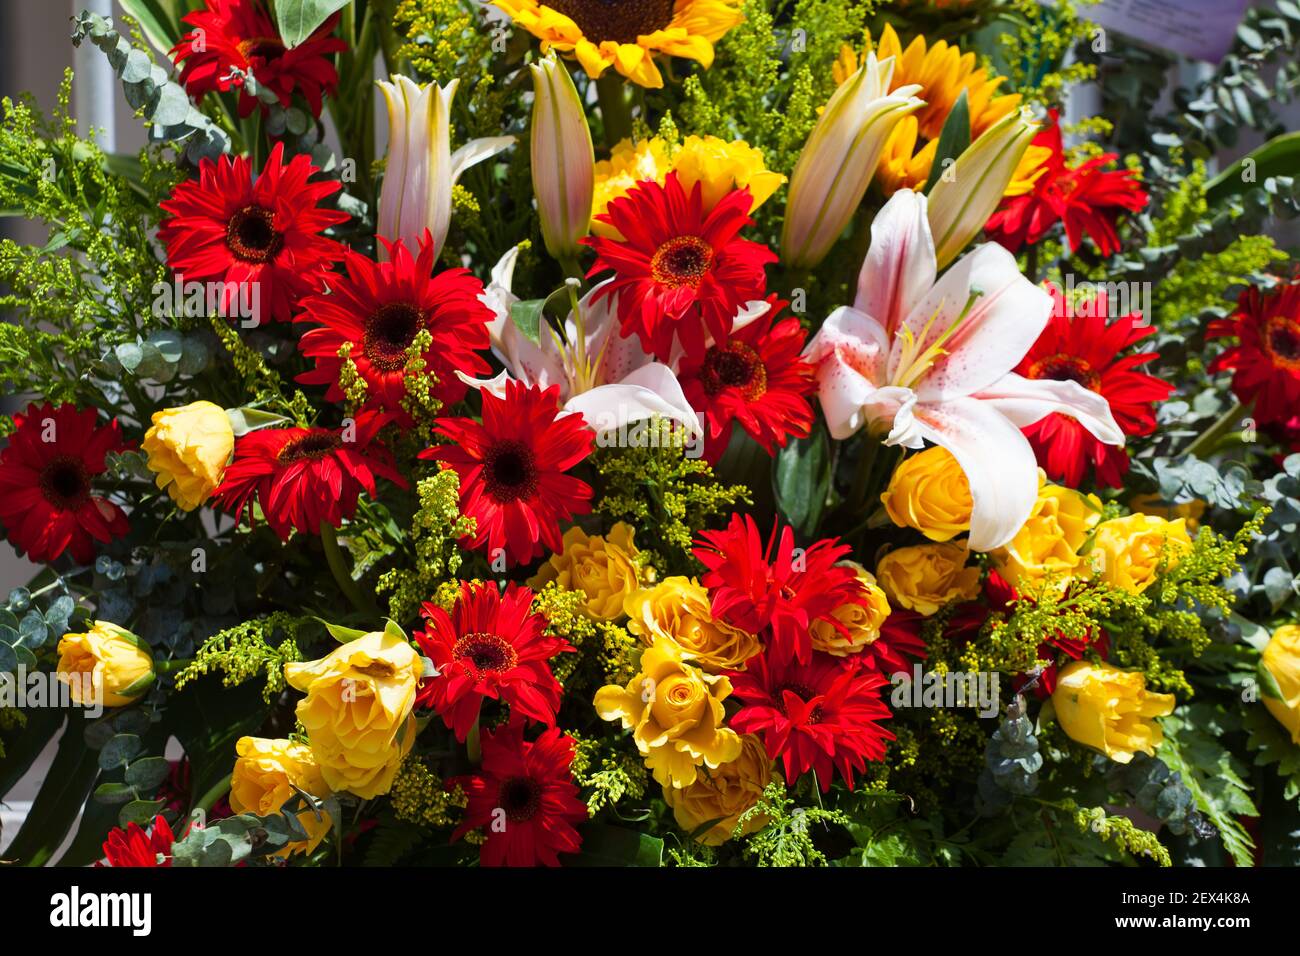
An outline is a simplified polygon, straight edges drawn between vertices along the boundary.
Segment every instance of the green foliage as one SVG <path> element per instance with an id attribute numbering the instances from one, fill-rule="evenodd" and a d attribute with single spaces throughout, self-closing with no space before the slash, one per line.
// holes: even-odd
<path id="1" fill-rule="evenodd" d="M 265 684 L 262 695 L 268 703 L 285 689 L 284 665 L 289 662 L 303 660 L 297 639 L 299 633 L 309 620 L 282 612 L 277 612 L 265 617 L 245 622 L 221 631 L 206 640 L 198 650 L 193 661 L 176 676 L 176 689 L 181 690 L 191 681 L 208 673 L 221 672 L 224 686 L 236 686 L 261 673 Z M 279 634 L 286 635 L 277 645 L 271 644 Z"/>
<path id="2" fill-rule="evenodd" d="M 826 854 L 815 845 L 814 834 L 818 828 L 834 824 L 846 826 L 851 822 L 845 813 L 818 806 L 806 807 L 799 805 L 780 779 L 774 779 L 764 790 L 758 802 L 738 818 L 735 831 L 738 835 L 750 821 L 758 817 L 767 817 L 767 824 L 744 840 L 744 855 L 761 866 L 828 866 Z"/>
<path id="3" fill-rule="evenodd" d="M 381 575 L 375 589 L 378 594 L 392 592 L 389 602 L 389 616 L 398 621 L 414 620 L 420 605 L 444 579 L 453 578 L 465 560 L 455 542 L 474 533 L 474 520 L 461 514 L 459 508 L 459 478 L 453 470 L 445 469 L 421 480 L 417 484 L 418 507 L 410 523 L 409 546 L 413 551 L 414 567 L 393 568 Z"/>

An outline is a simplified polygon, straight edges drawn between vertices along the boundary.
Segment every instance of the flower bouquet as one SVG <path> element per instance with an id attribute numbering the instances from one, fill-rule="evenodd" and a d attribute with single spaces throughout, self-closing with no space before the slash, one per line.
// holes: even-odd
<path id="1" fill-rule="evenodd" d="M 0 422 L 0 535 L 42 570 L 0 605 L 0 798 L 33 777 L 42 786 L 0 847 L 3 861 L 32 866 L 640 865 L 1294 865 L 1300 857 L 1300 283 L 1286 253 L 1286 219 L 1300 209 L 1300 144 L 1275 111 L 1299 85 L 1300 6 L 1247 11 L 1222 59 L 1179 88 L 1180 55 L 1095 24 L 1087 2 L 757 0 L 121 0 L 118 17 L 75 16 L 71 42 L 100 54 L 149 137 L 137 155 L 108 152 L 69 115 L 70 75 L 53 110 L 5 98 L 0 126 L 0 211 L 47 226 L 36 245 L 0 241 L 0 382 L 15 401 Z"/>

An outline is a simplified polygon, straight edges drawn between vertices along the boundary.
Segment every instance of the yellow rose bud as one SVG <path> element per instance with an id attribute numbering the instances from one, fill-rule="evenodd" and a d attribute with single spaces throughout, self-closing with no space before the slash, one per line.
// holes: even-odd
<path id="1" fill-rule="evenodd" d="M 635 560 L 638 552 L 633 543 L 634 530 L 630 525 L 620 522 L 615 524 L 608 536 L 588 535 L 576 525 L 564 533 L 562 553 L 552 555 L 528 582 L 535 590 L 555 580 L 565 589 L 583 592 L 586 596 L 585 608 L 588 615 L 597 620 L 613 621 L 623 616 L 625 599 L 637 591 L 640 585 L 640 572 Z"/>
<path id="2" fill-rule="evenodd" d="M 251 813 L 261 816 L 275 815 L 301 790 L 317 798 L 328 797 L 330 791 L 309 747 L 286 739 L 269 739 L 246 736 L 239 739 L 236 745 L 237 759 L 232 773 L 229 803 L 235 813 Z M 308 840 L 290 844 L 280 853 L 313 852 L 332 827 L 332 819 L 328 813 L 307 808 L 295 814 L 308 835 Z"/>
<path id="3" fill-rule="evenodd" d="M 1058 721 L 1068 736 L 1074 740 L 1103 752 L 1117 763 L 1128 763 L 1137 751 L 1152 756 L 1163 738 L 1161 728 L 1152 718 L 1171 715 L 1176 703 L 1174 695 L 1147 692 L 1142 672 L 1121 670 L 1108 664 L 1077 661 L 1068 665 L 1060 671 L 1052 698 Z"/>
<path id="4" fill-rule="evenodd" d="M 742 737 L 742 751 L 735 760 L 725 763 L 707 775 L 699 775 L 695 782 L 684 788 L 663 787 L 663 798 L 673 812 L 677 825 L 704 845 L 717 846 L 732 838 L 739 817 L 757 803 L 772 777 L 772 762 L 759 739 L 752 734 Z M 762 828 L 767 822 L 767 814 L 756 814 L 747 821 L 739 835 L 748 835 Z M 711 821 L 717 821 L 701 834 L 696 831 Z"/>
<path id="5" fill-rule="evenodd" d="M 1192 546 L 1183 518 L 1168 521 L 1162 518 L 1139 513 L 1103 522 L 1097 527 L 1092 548 L 1086 555 L 1088 567 L 1097 579 L 1134 593 L 1140 593 L 1152 584 L 1160 571 L 1173 569 Z"/>
<path id="6" fill-rule="evenodd" d="M 157 488 L 165 488 L 179 509 L 189 512 L 203 504 L 220 482 L 233 450 L 234 438 L 230 421 L 222 408 L 208 401 L 198 401 L 185 406 L 161 410 L 152 415 L 152 426 L 146 433 L 142 447 L 147 456 L 147 467 L 155 473 Z"/>
<path id="7" fill-rule="evenodd" d="M 147 643 L 126 629 L 105 621 L 94 621 L 87 633 L 66 633 L 59 642 L 57 671 L 58 679 L 68 685 L 72 700 L 80 705 L 124 706 L 133 702 L 147 691 L 155 679 L 153 658 Z"/>
<path id="8" fill-rule="evenodd" d="M 1286 625 L 1277 629 L 1262 653 L 1262 664 L 1276 684 L 1276 691 L 1282 695 L 1279 699 L 1271 696 L 1268 689 L 1262 695 L 1263 702 L 1269 711 L 1290 733 L 1293 742 L 1300 745 L 1300 625 Z"/>
<path id="9" fill-rule="evenodd" d="M 1061 590 L 1068 585 L 1081 561 L 1079 551 L 1091 530 L 1100 520 L 1102 502 L 1094 495 L 1085 495 L 1065 487 L 1044 484 L 1040 488 L 1038 498 L 1027 521 L 1007 545 L 993 552 L 994 564 L 1005 579 L 1020 592 L 1031 592 L 1048 581 Z"/>
<path id="10" fill-rule="evenodd" d="M 933 615 L 946 603 L 973 599 L 980 591 L 980 570 L 978 566 L 967 566 L 968 553 L 964 542 L 928 544 L 900 548 L 888 553 L 878 561 L 877 577 L 887 596 L 890 604 L 916 611 L 925 616 Z"/>
<path id="11" fill-rule="evenodd" d="M 935 446 L 907 458 L 896 468 L 888 486 L 881 499 L 891 520 L 898 526 L 914 528 L 933 541 L 945 542 L 969 530 L 973 503 L 967 478 L 955 458 L 947 449 Z"/>
<path id="12" fill-rule="evenodd" d="M 632 729 L 634 742 L 660 786 L 681 788 L 695 783 L 701 763 L 712 769 L 737 758 L 742 750 L 739 734 L 725 726 L 724 700 L 732 693 L 731 683 L 725 676 L 711 675 L 685 661 L 679 648 L 667 642 L 657 642 L 643 653 L 640 673 L 625 687 L 606 685 L 596 693 L 594 703 L 599 716 L 606 721 L 620 720 L 624 729 Z"/>
<path id="13" fill-rule="evenodd" d="M 737 668 L 762 649 L 756 636 L 712 617 L 708 592 L 696 580 L 674 575 L 653 587 L 639 591 L 626 598 L 625 607 L 629 617 L 628 630 L 642 639 L 648 647 L 657 642 L 666 642 L 678 646 L 683 656 L 711 673 Z"/>
<path id="14" fill-rule="evenodd" d="M 841 657 L 860 652 L 880 637 L 880 629 L 890 612 L 890 606 L 885 593 L 872 574 L 856 562 L 846 561 L 841 563 L 854 568 L 859 586 L 868 599 L 868 605 L 846 604 L 835 609 L 831 614 L 849 630 L 847 636 L 823 619 L 814 620 L 809 627 L 813 649 Z"/>
<path id="15" fill-rule="evenodd" d="M 412 710 L 423 663 L 405 639 L 387 633 L 373 632 L 343 644 L 319 661 L 286 663 L 284 672 L 290 685 L 308 694 L 296 707 L 297 716 L 308 732 L 311 750 L 328 787 L 334 791 L 346 791 L 367 799 L 387 793 L 403 757 L 410 751 L 415 734 Z"/>

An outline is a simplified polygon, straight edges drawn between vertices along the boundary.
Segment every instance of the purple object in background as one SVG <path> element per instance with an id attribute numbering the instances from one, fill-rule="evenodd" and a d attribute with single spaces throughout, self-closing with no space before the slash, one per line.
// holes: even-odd
<path id="1" fill-rule="evenodd" d="M 1104 0 L 1098 6 L 1082 8 L 1081 15 L 1107 29 L 1121 33 L 1147 44 L 1192 58 L 1217 64 L 1233 45 L 1236 30 L 1249 4 L 1249 0 Z"/>

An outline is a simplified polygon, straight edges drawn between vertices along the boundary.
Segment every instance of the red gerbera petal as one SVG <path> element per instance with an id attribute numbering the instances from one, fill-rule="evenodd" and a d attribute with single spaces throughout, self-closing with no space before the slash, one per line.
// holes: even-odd
<path id="1" fill-rule="evenodd" d="M 49 563 L 68 550 L 79 565 L 89 563 L 95 555 L 95 542 L 105 543 L 128 533 L 129 526 L 125 513 L 116 505 L 93 493 L 92 480 L 106 470 L 105 455 L 127 447 L 116 419 L 99 426 L 95 409 L 79 410 L 69 404 L 57 406 L 32 403 L 24 413 L 13 416 L 17 428 L 0 454 L 0 523 L 9 541 L 35 563 Z"/>
<path id="2" fill-rule="evenodd" d="M 1242 402 L 1254 402 L 1253 415 L 1261 425 L 1286 427 L 1295 420 L 1296 411 L 1300 406 L 1300 282 L 1281 286 L 1269 292 L 1252 287 L 1241 292 L 1236 312 L 1227 319 L 1210 323 L 1207 338 L 1235 337 L 1238 343 L 1221 353 L 1210 365 L 1211 372 L 1233 370 L 1232 389 Z"/>
<path id="3" fill-rule="evenodd" d="M 559 866 L 559 853 L 576 853 L 583 843 L 575 826 L 587 820 L 587 808 L 578 798 L 578 789 L 572 779 L 570 769 L 575 750 L 573 740 L 554 727 L 547 730 L 532 744 L 523 740 L 523 725 L 515 722 L 483 735 L 481 769 L 475 774 L 447 780 L 448 788 L 459 786 L 468 798 L 464 819 L 451 838 L 455 841 L 472 829 L 482 828 L 485 840 L 480 849 L 480 866 Z"/>
<path id="4" fill-rule="evenodd" d="M 146 833 L 137 823 L 131 822 L 125 830 L 118 828 L 112 829 L 102 847 L 107 865 L 112 867 L 161 868 L 171 867 L 171 852 L 175 838 L 165 818 L 160 815 L 155 817 L 151 833 Z"/>
<path id="5" fill-rule="evenodd" d="M 510 380 L 506 385 L 505 399 L 482 390 L 482 423 L 466 418 L 439 418 L 432 430 L 452 443 L 423 450 L 418 457 L 441 461 L 459 473 L 461 512 L 476 520 L 476 533 L 467 546 L 506 555 L 512 563 L 524 563 L 543 551 L 542 546 L 557 554 L 563 548 L 558 524 L 591 509 L 592 487 L 565 472 L 587 457 L 594 443 L 594 434 L 579 415 L 559 415 L 559 385 L 544 389 Z"/>
<path id="6" fill-rule="evenodd" d="M 252 523 L 251 503 L 255 494 L 266 520 L 281 539 L 286 541 L 291 528 L 305 534 L 319 534 L 323 522 L 337 528 L 354 514 L 360 492 L 375 495 L 377 478 L 386 478 L 404 489 L 408 484 L 394 466 L 389 451 L 375 440 L 376 433 L 391 417 L 362 412 L 353 424 L 341 429 L 309 428 L 268 429 L 246 433 L 236 441 L 233 460 L 213 496 L 213 503 L 234 513 L 239 522 L 247 509 Z"/>
<path id="7" fill-rule="evenodd" d="M 504 595 L 491 583 L 475 588 L 463 581 L 461 593 L 450 614 L 436 604 L 425 603 L 422 613 L 429 626 L 413 635 L 438 672 L 421 682 L 416 705 L 435 709 L 462 743 L 478 716 L 483 697 L 502 700 L 510 706 L 512 720 L 530 719 L 554 727 L 562 691 L 547 662 L 555 654 L 574 650 L 564 639 L 545 634 L 546 619 L 530 610 L 534 593 L 528 588 L 509 583 Z"/>
<path id="8" fill-rule="evenodd" d="M 856 656 L 842 659 L 815 651 L 807 663 L 776 658 L 767 652 L 747 661 L 744 672 L 729 672 L 734 695 L 743 705 L 729 723 L 738 733 L 759 735 L 768 753 L 783 762 L 787 779 L 791 781 L 812 769 L 823 793 L 829 789 L 835 770 L 852 790 L 855 773 L 863 773 L 867 760 L 882 760 L 885 755 L 885 743 L 896 738 L 878 722 L 892 716 L 878 690 L 889 682 L 883 674 L 864 666 Z"/>
<path id="9" fill-rule="evenodd" d="M 248 158 L 223 156 L 216 161 L 202 160 L 198 179 L 181 182 L 160 207 L 171 215 L 159 228 L 159 237 L 167 249 L 167 260 L 179 283 L 222 283 L 219 304 L 225 316 L 234 316 L 254 301 L 276 321 L 288 321 L 299 298 L 320 289 L 344 247 L 319 233 L 350 218 L 338 210 L 319 208 L 317 204 L 342 188 L 338 181 L 309 181 L 319 171 L 304 154 L 283 165 L 283 146 L 277 143 L 257 181 L 253 180 Z"/>
<path id="10" fill-rule="evenodd" d="M 252 73 L 258 84 L 275 92 L 282 106 L 289 107 L 294 89 L 300 91 L 315 117 L 320 117 L 323 96 L 333 94 L 339 80 L 331 54 L 348 50 L 346 42 L 331 36 L 340 15 L 332 15 L 308 38 L 291 49 L 286 47 L 264 0 L 205 0 L 205 9 L 186 14 L 181 20 L 196 29 L 184 35 L 171 52 L 174 62 L 181 69 L 180 80 L 188 93 L 200 102 L 206 93 L 240 88 L 238 114 L 246 118 L 256 106 L 266 113 L 267 105 L 245 91 L 243 78 L 234 72 Z"/>
<path id="11" fill-rule="evenodd" d="M 726 340 L 735 315 L 746 302 L 763 298 L 766 283 L 765 266 L 777 259 L 766 246 L 738 237 L 740 229 L 753 223 L 747 214 L 752 204 L 748 188 L 731 191 L 706 213 L 699 182 L 687 196 L 675 173 L 669 173 L 663 186 L 651 180 L 640 182 L 624 196 L 610 202 L 607 211 L 596 218 L 615 227 L 625 240 L 591 236 L 582 240 L 598 253 L 589 275 L 613 269 L 614 276 L 598 296 L 616 298 L 622 336 L 638 335 L 644 349 L 666 363 L 672 359 L 676 340 L 690 356 L 702 354 L 710 334 L 716 341 Z"/>

